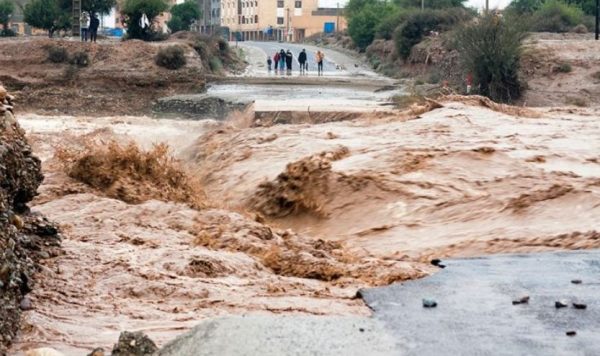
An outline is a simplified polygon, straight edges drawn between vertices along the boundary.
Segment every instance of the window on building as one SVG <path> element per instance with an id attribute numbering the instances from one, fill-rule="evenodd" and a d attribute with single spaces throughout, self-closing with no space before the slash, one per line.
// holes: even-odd
<path id="1" fill-rule="evenodd" d="M 258 15 L 255 15 L 254 19 L 255 23 L 256 23 L 260 22 L 258 20 Z"/>
<path id="2" fill-rule="evenodd" d="M 278 0 L 277 3 L 277 7 L 279 8 L 283 8 L 284 6 L 284 1 L 282 0 Z"/>
<path id="3" fill-rule="evenodd" d="M 279 25 L 283 25 L 284 23 L 284 17 L 277 17 L 277 24 Z"/>
<path id="4" fill-rule="evenodd" d="M 255 1 L 255 7 L 258 7 L 258 1 Z"/>
<path id="5" fill-rule="evenodd" d="M 295 8 L 302 8 L 302 1 L 297 1 L 299 0 L 295 1 Z"/>

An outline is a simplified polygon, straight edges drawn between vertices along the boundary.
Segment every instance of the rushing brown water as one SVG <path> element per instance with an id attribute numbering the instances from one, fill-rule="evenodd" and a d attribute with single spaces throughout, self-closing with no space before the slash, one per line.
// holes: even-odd
<path id="1" fill-rule="evenodd" d="M 379 282 L 381 267 L 398 270 L 400 278 L 413 278 L 432 272 L 432 268 L 417 262 L 433 256 L 466 256 L 502 252 L 524 252 L 562 248 L 600 247 L 600 123 L 594 110 L 550 110 L 535 118 L 520 117 L 456 102 L 417 117 L 362 120 L 314 125 L 287 125 L 248 129 L 208 122 L 166 121 L 127 117 L 101 119 L 21 117 L 21 123 L 29 133 L 37 154 L 43 158 L 46 179 L 34 208 L 62 225 L 64 255 L 47 261 L 32 295 L 34 310 L 26 313 L 21 337 L 13 349 L 14 353 L 36 346 L 51 346 L 70 355 L 82 354 L 99 345 L 109 349 L 122 330 L 143 330 L 161 344 L 207 317 L 229 313 L 260 312 L 330 314 L 368 314 L 368 310 L 353 296 L 358 288 Z M 56 144 L 80 143 L 90 138 L 134 140 L 144 147 L 164 141 L 193 168 L 217 209 L 193 210 L 182 204 L 152 200 L 135 205 L 112 199 L 67 177 L 52 159 Z M 275 272 L 264 266 L 273 255 L 274 242 L 287 237 L 298 241 L 290 251 L 294 257 L 309 254 L 309 265 L 339 266 L 349 276 L 333 282 L 304 278 Z M 317 238 L 342 242 L 362 258 L 341 259 L 326 242 L 315 243 Z M 303 234 L 276 232 L 247 217 L 257 213 L 271 225 Z M 368 277 L 355 272 L 371 268 L 364 258 L 377 261 Z M 302 267 L 306 260 L 299 259 L 295 265 Z"/>

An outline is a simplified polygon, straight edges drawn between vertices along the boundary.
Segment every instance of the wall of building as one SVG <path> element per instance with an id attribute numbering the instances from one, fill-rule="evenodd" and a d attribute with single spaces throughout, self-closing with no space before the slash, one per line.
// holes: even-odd
<path id="1" fill-rule="evenodd" d="M 228 27 L 230 31 L 230 39 L 257 40 L 302 41 L 304 38 L 323 31 L 325 23 L 331 23 L 335 29 L 345 29 L 347 25 L 342 15 L 342 9 L 333 8 L 325 9 L 319 9 L 319 0 L 221 0 L 221 26 Z"/>

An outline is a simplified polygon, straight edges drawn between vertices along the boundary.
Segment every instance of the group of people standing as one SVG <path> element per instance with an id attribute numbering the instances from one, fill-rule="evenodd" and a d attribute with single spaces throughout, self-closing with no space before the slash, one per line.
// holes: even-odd
<path id="1" fill-rule="evenodd" d="M 282 48 L 279 52 L 275 52 L 273 57 L 267 57 L 267 63 L 269 72 L 274 67 L 275 72 L 284 72 L 284 69 L 290 75 L 292 71 L 293 59 L 293 54 L 289 49 L 285 52 Z M 307 54 L 305 49 L 303 49 L 298 56 L 298 61 L 300 68 L 300 74 L 305 74 L 308 70 Z M 324 53 L 319 50 L 316 53 L 315 58 L 317 65 L 318 75 L 323 75 L 323 62 L 325 57 Z"/>
<path id="2" fill-rule="evenodd" d="M 90 42 L 96 42 L 97 38 L 97 33 L 100 23 L 99 19 L 95 13 L 92 13 L 91 16 L 86 12 L 82 12 L 80 18 L 81 41 L 87 42 L 89 37 Z"/>

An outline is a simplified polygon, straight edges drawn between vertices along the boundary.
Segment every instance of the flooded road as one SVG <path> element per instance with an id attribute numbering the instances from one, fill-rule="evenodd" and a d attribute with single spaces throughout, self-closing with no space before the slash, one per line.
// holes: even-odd
<path id="1" fill-rule="evenodd" d="M 213 85 L 208 91 L 216 95 L 244 96 L 269 109 L 351 111 L 354 105 L 365 114 L 352 121 L 255 127 L 243 115 L 226 122 L 131 117 L 89 117 L 22 115 L 18 117 L 43 165 L 45 180 L 31 208 L 61 225 L 64 255 L 44 261 L 31 297 L 34 309 L 24 313 L 22 331 L 11 352 L 17 354 L 32 347 L 51 346 L 68 355 L 86 354 L 99 345 L 109 351 L 121 331 L 145 331 L 159 346 L 205 319 L 216 315 L 256 313 L 331 315 L 370 315 L 369 309 L 355 297 L 357 289 L 423 277 L 438 270 L 427 262 L 435 257 L 600 247 L 600 126 L 595 109 L 547 109 L 532 113 L 525 109 L 486 105 L 482 99 L 449 98 L 438 107 L 418 107 L 382 116 L 375 113 L 396 91 L 377 91 L 389 81 L 365 73 L 346 69 L 335 75 L 308 79 L 311 83 L 280 84 L 297 77 L 274 77 L 267 83 L 230 82 Z M 135 143 L 146 150 L 161 142 L 170 146 L 172 156 L 181 160 L 181 175 L 198 178 L 206 195 L 206 209 L 193 209 L 184 204 L 154 198 L 138 204 L 127 203 L 72 177 L 57 153 L 66 148 L 84 148 L 91 142 L 101 149 L 113 141 Z M 326 83 L 366 77 L 375 84 L 369 88 Z M 129 193 L 134 194 L 147 183 L 129 180 Z M 245 44 L 253 53 L 270 50 L 269 46 Z M 248 73 L 263 73 L 263 68 L 252 65 Z M 115 157 L 127 163 L 131 157 Z"/>

